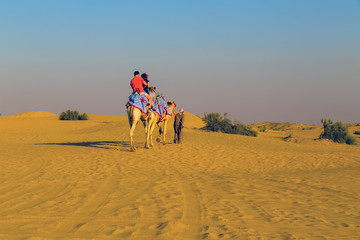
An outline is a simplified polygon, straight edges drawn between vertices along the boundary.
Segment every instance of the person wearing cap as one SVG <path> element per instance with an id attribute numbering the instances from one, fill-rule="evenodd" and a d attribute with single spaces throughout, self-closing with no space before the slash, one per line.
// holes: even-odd
<path id="1" fill-rule="evenodd" d="M 138 94 L 146 97 L 149 101 L 150 106 L 152 106 L 152 102 L 151 98 L 144 90 L 143 86 L 148 86 L 148 83 L 143 80 L 139 75 L 139 73 L 140 72 L 136 71 L 134 73 L 134 78 L 131 80 L 130 85 L 132 88 L 134 93 L 138 93 Z"/>
<path id="2" fill-rule="evenodd" d="M 176 115 L 175 114 L 174 127 L 174 133 L 175 131 L 174 138 L 174 143 L 182 143 L 183 139 L 182 130 L 184 127 L 184 118 L 185 120 L 184 110 L 182 107 Z"/>

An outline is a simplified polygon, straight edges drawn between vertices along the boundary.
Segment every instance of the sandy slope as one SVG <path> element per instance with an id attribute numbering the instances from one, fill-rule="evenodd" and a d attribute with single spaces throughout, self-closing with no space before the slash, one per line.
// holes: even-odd
<path id="1" fill-rule="evenodd" d="M 13 115 L 4 117 L 4 118 L 15 119 L 31 119 L 46 118 L 50 118 L 54 119 L 58 118 L 58 115 L 49 112 L 41 111 L 29 111 L 31 112 L 26 112 Z"/>
<path id="2" fill-rule="evenodd" d="M 144 133 L 141 125 L 134 131 L 138 149 L 136 153 L 129 152 L 128 122 L 125 117 L 90 115 L 90 121 L 60 121 L 50 117 L 28 118 L 0 118 L 0 184 L 0 239 L 207 239 L 360 239 L 360 146 L 349 146 L 313 140 L 320 132 L 319 128 L 303 130 L 298 128 L 262 133 L 257 138 L 199 131 L 193 128 L 201 126 L 198 116 L 188 114 L 185 143 L 181 145 L 171 144 L 172 130 L 168 134 L 168 145 L 158 145 L 152 150 L 144 150 Z M 300 140 L 286 142 L 281 139 L 289 135 L 289 131 Z"/>

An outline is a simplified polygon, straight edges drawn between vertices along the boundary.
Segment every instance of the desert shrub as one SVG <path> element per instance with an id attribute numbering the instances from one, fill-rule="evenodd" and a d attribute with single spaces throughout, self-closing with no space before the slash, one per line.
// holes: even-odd
<path id="1" fill-rule="evenodd" d="M 85 113 L 84 113 L 80 115 L 80 119 L 78 120 L 88 120 L 88 115 Z"/>
<path id="2" fill-rule="evenodd" d="M 261 125 L 263 126 L 259 126 L 258 128 L 260 132 L 266 132 L 267 128 L 267 126 L 265 125 Z"/>
<path id="3" fill-rule="evenodd" d="M 356 140 L 353 136 L 349 135 L 346 140 L 346 144 L 352 145 L 356 145 L 356 143 L 357 145 Z"/>
<path id="4" fill-rule="evenodd" d="M 360 135 L 360 131 L 355 131 L 354 134 L 359 135 Z"/>
<path id="5" fill-rule="evenodd" d="M 230 133 L 243 135 L 247 136 L 251 136 L 255 137 L 257 136 L 257 132 L 251 129 L 253 128 L 249 125 L 241 124 L 242 123 L 238 123 L 233 125 L 233 132 L 230 132 Z"/>
<path id="6" fill-rule="evenodd" d="M 331 140 L 335 142 L 342 143 L 352 144 L 352 145 L 356 144 L 354 138 L 348 134 L 348 128 L 345 124 L 341 122 L 337 122 L 333 123 L 331 119 L 326 119 L 326 118 L 321 120 L 324 129 L 320 136 L 320 139 L 326 138 Z"/>
<path id="7" fill-rule="evenodd" d="M 221 131 L 222 127 L 223 118 L 221 114 L 219 113 L 211 113 L 207 114 L 204 114 L 204 116 L 203 120 L 205 123 L 206 124 L 204 128 L 207 130 L 212 131 Z"/>
<path id="8" fill-rule="evenodd" d="M 208 114 L 204 114 L 204 116 L 203 121 L 204 121 L 206 125 L 203 129 L 211 131 L 227 133 L 233 134 L 237 134 L 256 137 L 257 136 L 257 132 L 252 130 L 251 126 L 239 123 L 235 124 L 231 122 L 231 120 L 227 118 L 227 114 L 214 113 L 210 113 Z"/>
<path id="9" fill-rule="evenodd" d="M 59 120 L 88 120 L 88 117 L 86 113 L 80 114 L 76 109 L 75 111 L 67 110 L 66 112 L 62 112 L 59 117 Z"/>

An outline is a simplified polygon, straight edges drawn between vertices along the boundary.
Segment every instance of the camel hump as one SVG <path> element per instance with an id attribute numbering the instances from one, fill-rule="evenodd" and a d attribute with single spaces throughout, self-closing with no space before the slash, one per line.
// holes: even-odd
<path id="1" fill-rule="evenodd" d="M 148 99 L 144 96 L 134 93 L 129 96 L 129 100 L 127 104 L 128 105 L 132 106 L 139 109 L 142 113 L 146 114 L 147 111 Z"/>

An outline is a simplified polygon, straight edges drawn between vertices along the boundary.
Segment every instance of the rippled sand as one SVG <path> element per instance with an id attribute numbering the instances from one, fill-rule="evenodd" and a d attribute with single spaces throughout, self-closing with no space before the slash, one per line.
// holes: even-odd
<path id="1" fill-rule="evenodd" d="M 90 115 L 90 121 L 59 121 L 56 116 L 45 111 L 0 118 L 0 239 L 175 239 L 360 239 L 360 147 L 331 143 L 327 141 L 312 140 L 320 134 L 321 129 L 317 127 L 307 129 L 296 127 L 291 131 L 294 141 L 283 141 L 290 131 L 271 131 L 259 134 L 258 138 L 201 131 L 202 122 L 200 118 L 188 113 L 187 126 L 184 133 L 185 143 L 180 145 L 172 144 L 173 131 L 170 122 L 166 145 L 156 144 L 155 148 L 150 150 L 144 149 L 144 128 L 139 124 L 134 134 L 138 152 L 129 152 L 129 125 L 126 117 Z"/>

